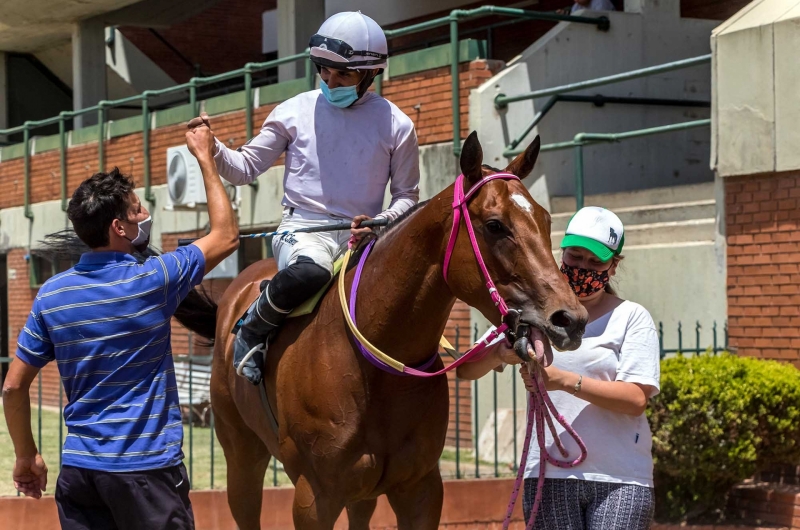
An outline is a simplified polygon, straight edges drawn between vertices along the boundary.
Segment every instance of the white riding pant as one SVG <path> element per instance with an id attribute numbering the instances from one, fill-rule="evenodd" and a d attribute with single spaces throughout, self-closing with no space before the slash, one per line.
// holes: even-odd
<path id="1" fill-rule="evenodd" d="M 305 256 L 311 259 L 318 265 L 333 273 L 333 263 L 346 249 L 350 234 L 349 230 L 309 233 L 299 233 L 273 237 L 272 242 L 273 253 L 277 262 L 278 270 L 282 270 L 295 262 L 299 256 Z M 282 217 L 282 221 L 277 231 L 292 230 L 340 223 L 350 220 L 297 209 L 285 208 Z"/>

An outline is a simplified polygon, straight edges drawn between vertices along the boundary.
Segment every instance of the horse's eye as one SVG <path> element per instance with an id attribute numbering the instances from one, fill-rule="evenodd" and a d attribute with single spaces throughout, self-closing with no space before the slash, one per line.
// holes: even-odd
<path id="1" fill-rule="evenodd" d="M 504 233 L 505 229 L 503 225 L 499 221 L 491 220 L 486 223 L 487 230 L 492 234 L 500 234 Z"/>

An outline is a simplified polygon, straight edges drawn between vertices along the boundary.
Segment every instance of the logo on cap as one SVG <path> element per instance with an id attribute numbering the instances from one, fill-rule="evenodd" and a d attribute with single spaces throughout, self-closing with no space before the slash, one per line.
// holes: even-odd
<path id="1" fill-rule="evenodd" d="M 612 245 L 616 245 L 618 242 L 618 236 L 614 230 L 614 229 L 610 227 L 609 230 L 610 230 L 610 234 L 608 239 L 608 243 Z"/>

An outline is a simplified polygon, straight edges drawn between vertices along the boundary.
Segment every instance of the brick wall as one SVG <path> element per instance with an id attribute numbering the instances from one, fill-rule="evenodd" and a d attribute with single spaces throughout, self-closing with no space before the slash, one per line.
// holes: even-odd
<path id="1" fill-rule="evenodd" d="M 800 221 L 800 172 L 790 172 L 763 176 L 726 179 L 726 216 L 728 272 L 727 284 L 730 344 L 742 355 L 754 356 L 791 362 L 800 368 Z"/>
<path id="2" fill-rule="evenodd" d="M 800 529 L 800 486 L 784 486 L 760 483 L 762 484 L 749 484 L 738 486 L 731 491 L 729 503 L 729 511 L 736 517 L 742 520 L 767 525 L 779 525 L 790 530 Z"/>
<path id="3" fill-rule="evenodd" d="M 39 289 L 30 288 L 28 262 L 25 258 L 27 251 L 23 249 L 12 249 L 7 256 L 7 267 L 9 271 L 14 271 L 15 279 L 9 279 L 8 302 L 9 335 L 8 336 L 10 356 L 15 356 L 17 340 L 27 320 L 34 299 Z M 41 372 L 42 403 L 47 406 L 57 406 L 59 391 L 61 391 L 61 383 L 55 363 L 49 363 Z M 38 380 L 34 380 L 31 391 L 31 400 L 33 408 L 37 406 L 39 395 L 39 387 Z"/>

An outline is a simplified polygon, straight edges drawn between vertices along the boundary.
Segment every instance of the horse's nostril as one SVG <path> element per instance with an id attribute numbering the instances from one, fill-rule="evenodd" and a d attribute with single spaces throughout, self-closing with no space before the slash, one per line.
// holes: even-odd
<path id="1" fill-rule="evenodd" d="M 556 327 L 568 329 L 573 325 L 574 319 L 568 312 L 563 310 L 559 310 L 551 315 L 550 320 L 551 324 Z"/>

